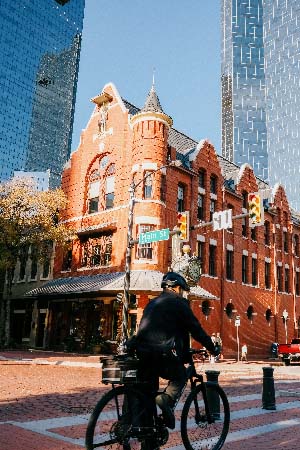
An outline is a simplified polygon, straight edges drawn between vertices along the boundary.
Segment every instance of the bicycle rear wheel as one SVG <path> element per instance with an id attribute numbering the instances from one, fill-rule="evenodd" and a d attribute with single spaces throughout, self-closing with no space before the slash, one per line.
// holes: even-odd
<path id="1" fill-rule="evenodd" d="M 92 413 L 87 426 L 85 444 L 87 450 L 98 449 L 110 449 L 115 450 L 120 449 L 127 450 L 134 449 L 132 450 L 144 449 L 149 450 L 149 440 L 148 435 L 152 437 L 151 428 L 143 427 L 142 421 L 145 420 L 146 408 L 147 402 L 142 394 L 133 389 L 118 386 L 104 395 L 96 405 Z"/>
<path id="2" fill-rule="evenodd" d="M 218 384 L 208 382 L 203 384 L 199 384 L 188 396 L 183 407 L 181 419 L 181 433 L 184 446 L 188 450 L 218 450 L 222 448 L 229 430 L 230 416 L 229 404 L 225 393 Z M 207 394 L 209 413 L 205 408 L 204 402 L 205 388 Z"/>

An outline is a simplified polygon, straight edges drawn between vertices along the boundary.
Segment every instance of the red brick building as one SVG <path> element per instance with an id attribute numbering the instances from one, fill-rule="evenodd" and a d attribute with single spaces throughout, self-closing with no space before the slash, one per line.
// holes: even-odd
<path id="1" fill-rule="evenodd" d="M 116 295 L 122 292 L 128 227 L 129 191 L 132 181 L 136 186 L 133 225 L 133 238 L 146 231 L 176 227 L 178 211 L 189 211 L 192 228 L 189 242 L 192 253 L 199 255 L 203 262 L 200 287 L 193 288 L 191 296 L 194 311 L 208 332 L 221 332 L 225 356 L 237 355 L 237 339 L 236 316 L 240 316 L 239 338 L 241 343 L 247 343 L 249 356 L 269 355 L 271 343 L 284 341 L 298 335 L 300 280 L 300 219 L 291 211 L 283 188 L 279 185 L 270 190 L 268 185 L 255 177 L 250 165 L 239 167 L 221 157 L 207 140 L 197 142 L 172 128 L 172 120 L 162 109 L 153 86 L 150 91 L 144 107 L 140 110 L 121 97 L 113 84 L 107 84 L 101 94 L 93 99 L 96 106 L 86 128 L 82 133 L 79 147 L 72 155 L 63 173 L 62 187 L 69 199 L 69 205 L 64 214 L 64 221 L 73 229 L 77 236 L 67 249 L 57 249 L 54 268 L 54 280 L 33 291 L 28 295 L 50 302 L 47 323 L 49 347 L 56 347 L 71 333 L 83 347 L 98 328 L 105 337 L 114 340 L 120 323 L 120 305 Z M 164 241 L 134 246 L 131 255 L 131 282 L 130 329 L 134 331 L 146 302 L 159 292 L 161 276 L 172 264 L 172 239 Z M 247 211 L 247 194 L 260 190 L 265 192 L 265 225 L 251 228 L 246 218 L 233 220 L 232 229 L 213 232 L 212 226 L 200 227 L 196 225 L 212 220 L 212 212 L 230 209 L 237 215 Z M 156 169 L 176 160 L 181 160 L 181 167 L 171 166 L 161 171 Z M 281 317 L 285 309 L 288 313 L 288 320 L 284 323 Z"/>

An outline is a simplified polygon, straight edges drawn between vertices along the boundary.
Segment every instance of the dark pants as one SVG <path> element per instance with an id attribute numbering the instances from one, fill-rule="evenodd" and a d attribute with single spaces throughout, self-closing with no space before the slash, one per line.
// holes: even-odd
<path id="1" fill-rule="evenodd" d="M 141 380 L 147 382 L 145 389 L 149 390 L 149 394 L 157 392 L 159 388 L 159 377 L 160 377 L 169 381 L 168 385 L 164 391 L 170 397 L 174 404 L 178 401 L 187 381 L 186 369 L 182 361 L 176 356 L 170 355 L 168 356 L 157 353 L 143 352 L 138 352 L 138 356 L 140 360 L 140 374 Z"/>

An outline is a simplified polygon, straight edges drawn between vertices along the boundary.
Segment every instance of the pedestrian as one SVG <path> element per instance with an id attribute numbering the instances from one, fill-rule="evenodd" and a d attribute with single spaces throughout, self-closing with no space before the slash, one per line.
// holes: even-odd
<path id="1" fill-rule="evenodd" d="M 216 347 L 216 334 L 214 333 L 212 333 L 211 337 L 211 341 L 212 341 L 215 347 Z M 210 354 L 210 363 L 214 363 L 215 361 L 215 356 L 212 354 Z"/>
<path id="2" fill-rule="evenodd" d="M 244 343 L 241 350 L 242 351 L 241 360 L 242 361 L 246 361 L 247 363 L 247 345 Z"/>
<path id="3" fill-rule="evenodd" d="M 223 359 L 222 350 L 222 341 L 219 331 L 216 335 L 215 343 L 216 344 L 214 345 L 219 347 L 219 354 L 218 359 Z"/>

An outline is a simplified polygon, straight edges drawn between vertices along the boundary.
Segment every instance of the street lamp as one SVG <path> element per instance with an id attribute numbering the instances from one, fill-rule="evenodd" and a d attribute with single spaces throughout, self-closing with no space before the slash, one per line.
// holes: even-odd
<path id="1" fill-rule="evenodd" d="M 287 310 L 285 309 L 284 308 L 282 315 L 283 321 L 284 319 L 285 331 L 286 343 L 288 342 L 287 337 L 287 323 L 288 317 L 289 315 Z"/>
<path id="2" fill-rule="evenodd" d="M 120 346 L 120 352 L 123 353 L 124 351 L 124 345 L 128 336 L 128 320 L 129 298 L 130 281 L 131 259 L 131 251 L 133 246 L 135 242 L 132 238 L 133 222 L 134 209 L 135 201 L 135 192 L 138 186 L 142 183 L 149 177 L 165 168 L 172 167 L 179 167 L 183 164 L 179 160 L 175 160 L 161 166 L 157 169 L 147 173 L 139 182 L 135 183 L 134 179 L 133 177 L 129 189 L 130 196 L 128 214 L 127 244 L 125 254 L 125 264 L 124 287 L 123 305 L 122 312 L 122 332 Z"/>

